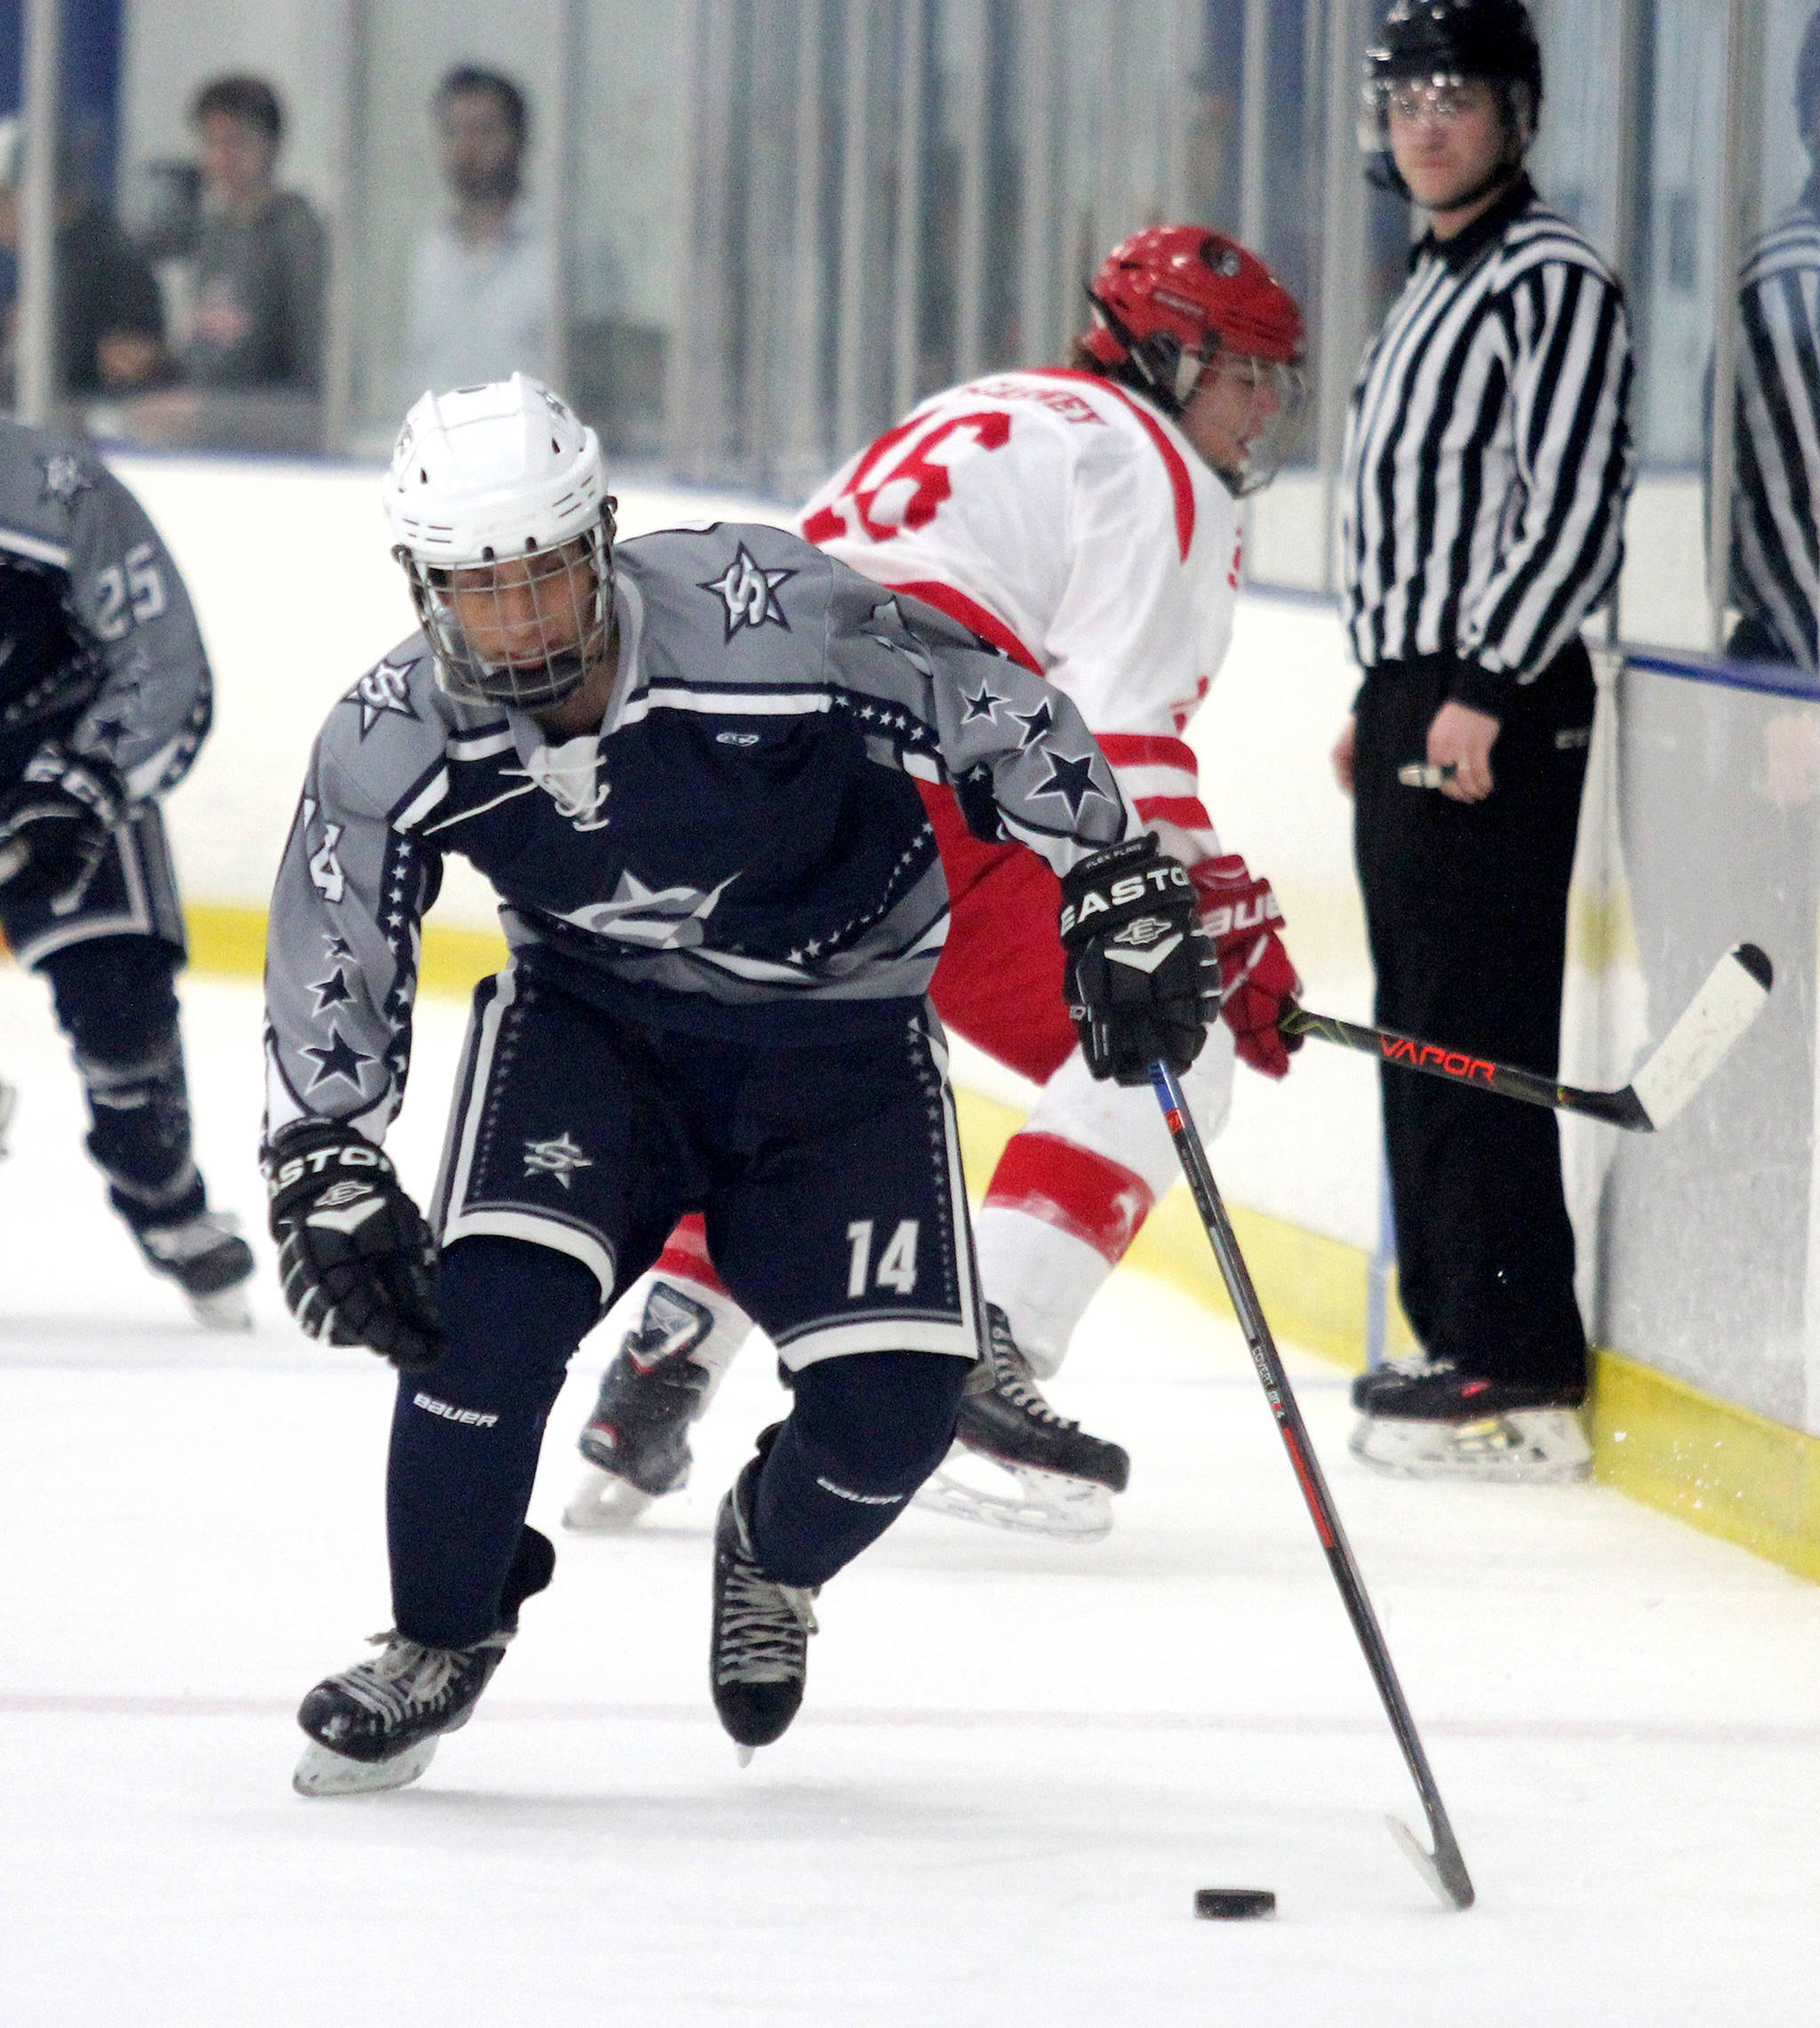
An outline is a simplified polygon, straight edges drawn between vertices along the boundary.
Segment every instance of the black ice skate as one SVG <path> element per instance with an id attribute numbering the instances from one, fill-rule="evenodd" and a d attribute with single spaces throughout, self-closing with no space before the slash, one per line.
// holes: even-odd
<path id="1" fill-rule="evenodd" d="M 468 1648 L 427 1647 L 391 1630 L 369 1637 L 383 1652 L 315 1685 L 299 1708 L 299 1722 L 311 1740 L 293 1775 L 293 1788 L 302 1796 L 319 1797 L 400 1788 L 417 1779 L 431 1762 L 439 1737 L 465 1725 L 517 1629 L 517 1612 L 524 1599 L 547 1587 L 555 1556 L 548 1539 L 525 1526 L 502 1595 L 501 1625 L 491 1635 Z"/>
<path id="2" fill-rule="evenodd" d="M 722 1727 L 737 1744 L 740 1766 L 748 1765 L 754 1748 L 774 1743 L 787 1729 L 799 1710 L 804 1694 L 808 1638 L 818 1630 L 811 1604 L 818 1592 L 782 1585 L 766 1576 L 752 1554 L 747 1512 L 761 1460 L 749 1462 L 721 1504 L 716 1524 L 710 1672 L 713 1697 Z"/>
<path id="3" fill-rule="evenodd" d="M 156 1273 L 176 1282 L 188 1297 L 197 1321 L 209 1329 L 246 1330 L 252 1326 L 244 1289 L 255 1269 L 254 1257 L 229 1213 L 203 1212 L 178 1225 L 134 1229 L 134 1236 L 148 1265 Z"/>
<path id="4" fill-rule="evenodd" d="M 1538 1483 L 1577 1482 L 1591 1476 L 1592 1453 L 1574 1393 L 1561 1389 L 1508 1382 L 1467 1374 L 1445 1360 L 1386 1366 L 1353 1381 L 1353 1402 L 1363 1412 L 1348 1445 L 1353 1456 L 1371 1468 L 1389 1476 Z"/>
<path id="5" fill-rule="evenodd" d="M 629 1527 L 652 1501 L 685 1485 L 692 1461 L 686 1430 L 705 1407 L 714 1377 L 690 1356 L 710 1336 L 714 1320 L 709 1310 L 660 1280 L 651 1285 L 640 1328 L 629 1334 L 603 1377 L 595 1409 L 578 1443 L 591 1469 L 563 1514 L 564 1527 L 586 1532 L 617 1532 Z"/>
<path id="6" fill-rule="evenodd" d="M 956 1426 L 957 1449 L 916 1494 L 916 1503 L 954 1516 L 1002 1528 L 1077 1540 L 1099 1539 L 1113 1527 L 1111 1495 L 1126 1489 L 1130 1461 L 1123 1448 L 1085 1433 L 1077 1423 L 1062 1418 L 1044 1399 L 999 1306 L 988 1304 L 987 1361 L 985 1388 L 963 1398 Z M 1015 1497 L 980 1489 L 955 1472 L 967 1452 L 1010 1473 L 1018 1490 Z"/>

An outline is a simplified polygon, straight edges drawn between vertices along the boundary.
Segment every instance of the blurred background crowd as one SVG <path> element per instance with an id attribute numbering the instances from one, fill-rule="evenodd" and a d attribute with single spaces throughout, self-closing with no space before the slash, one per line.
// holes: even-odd
<path id="1" fill-rule="evenodd" d="M 1382 10 L 1377 0 L 530 0 L 511 11 L 460 0 L 62 1 L 56 148 L 52 391 L 106 439 L 257 452 L 378 453 L 416 392 L 526 368 L 565 387 L 618 459 L 794 500 L 920 395 L 995 365 L 1058 359 L 1083 318 L 1082 283 L 1109 244 L 1141 223 L 1187 216 L 1228 229 L 1264 253 L 1308 311 L 1315 403 L 1292 468 L 1247 511 L 1252 579 L 1323 592 L 1334 584 L 1335 486 L 1347 396 L 1361 352 L 1401 284 L 1412 228 L 1407 207 L 1364 181 L 1356 136 L 1360 60 Z M 1752 417 L 1773 430 L 1777 398 L 1753 367 L 1749 266 L 1762 238 L 1803 203 L 1811 172 L 1800 49 L 1813 0 L 1544 0 L 1536 10 L 1550 62 L 1536 180 L 1615 263 L 1630 294 L 1640 362 L 1634 417 L 1641 467 L 1616 627 L 1628 642 L 1717 651 L 1736 638 L 1743 605 L 1733 557 L 1751 515 Z M 0 0 L 0 289 L 9 399 L 17 377 L 25 0 Z M 1814 670 L 1812 501 L 1799 599 L 1751 650 Z"/>

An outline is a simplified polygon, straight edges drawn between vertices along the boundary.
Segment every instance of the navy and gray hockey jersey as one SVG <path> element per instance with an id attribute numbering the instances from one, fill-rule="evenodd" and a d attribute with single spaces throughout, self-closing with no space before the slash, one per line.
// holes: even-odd
<path id="1" fill-rule="evenodd" d="M 926 992 L 946 932 L 948 892 L 914 777 L 952 782 L 975 831 L 1032 845 L 1059 872 L 1125 835 L 1132 821 L 1110 770 L 1072 705 L 1056 691 L 930 607 L 885 590 L 794 537 L 770 527 L 724 524 L 644 536 L 617 549 L 619 671 L 602 731 L 551 747 L 529 715 L 455 701 L 438 688 L 424 637 L 413 635 L 359 680 L 320 733 L 274 897 L 268 956 L 268 1133 L 306 1115 L 349 1119 L 377 1138 L 399 1105 L 406 1073 L 420 915 L 436 892 L 443 854 L 461 853 L 491 881 L 515 959 L 608 1010 L 671 1031 L 805 1042 L 891 1026 Z"/>
<path id="2" fill-rule="evenodd" d="M 80 443 L 0 419 L 0 785 L 15 780 L 38 747 L 54 740 L 112 768 L 130 803 L 144 804 L 164 794 L 186 775 L 210 729 L 212 705 L 211 675 L 187 590 L 155 529 L 130 491 Z"/>

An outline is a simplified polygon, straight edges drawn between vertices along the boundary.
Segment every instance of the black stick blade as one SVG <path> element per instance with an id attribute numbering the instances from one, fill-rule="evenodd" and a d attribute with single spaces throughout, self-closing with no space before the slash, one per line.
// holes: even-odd
<path id="1" fill-rule="evenodd" d="M 1436 1832 L 1436 1851 L 1431 1855 L 1405 1824 L 1393 1816 L 1386 1816 L 1385 1822 L 1394 1839 L 1444 1907 L 1461 1912 L 1472 1907 L 1477 1896 L 1460 1851 L 1443 1816 L 1431 1823 Z"/>

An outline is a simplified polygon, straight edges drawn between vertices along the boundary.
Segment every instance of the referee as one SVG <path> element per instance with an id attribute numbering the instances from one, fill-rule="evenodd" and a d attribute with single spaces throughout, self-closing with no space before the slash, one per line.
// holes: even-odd
<path id="1" fill-rule="evenodd" d="M 1582 236 L 1541 203 L 1523 167 L 1543 99 L 1541 50 L 1521 0 L 1396 0 L 1367 60 L 1367 93 L 1387 176 L 1429 214 L 1406 287 L 1366 356 L 1351 405 L 1345 475 L 1345 611 L 1363 682 L 1333 758 L 1355 802 L 1355 847 L 1376 974 L 1377 1021 L 1550 1075 L 1557 1073 L 1568 891 L 1594 702 L 1591 661 L 1578 630 L 1615 584 L 1632 466 L 1627 418 L 1632 359 L 1622 290 Z M 1397 1476 L 1546 1480 L 1584 1478 L 1592 1460 L 1578 1414 L 1588 1376 L 1553 1115 L 1387 1067 L 1380 1074 L 1402 1303 L 1425 1357 L 1356 1382 L 1355 1456 Z"/>
<path id="2" fill-rule="evenodd" d="M 1743 339 L 1737 363 L 1730 592 L 1742 617 L 1728 647 L 1734 657 L 1793 663 L 1810 674 L 1820 673 L 1820 643 L 1816 643 L 1816 607 L 1820 607 L 1820 12 L 1808 21 L 1797 66 L 1793 106 L 1802 139 L 1816 169 L 1794 205 L 1753 244 L 1742 266 L 1738 290 Z"/>

